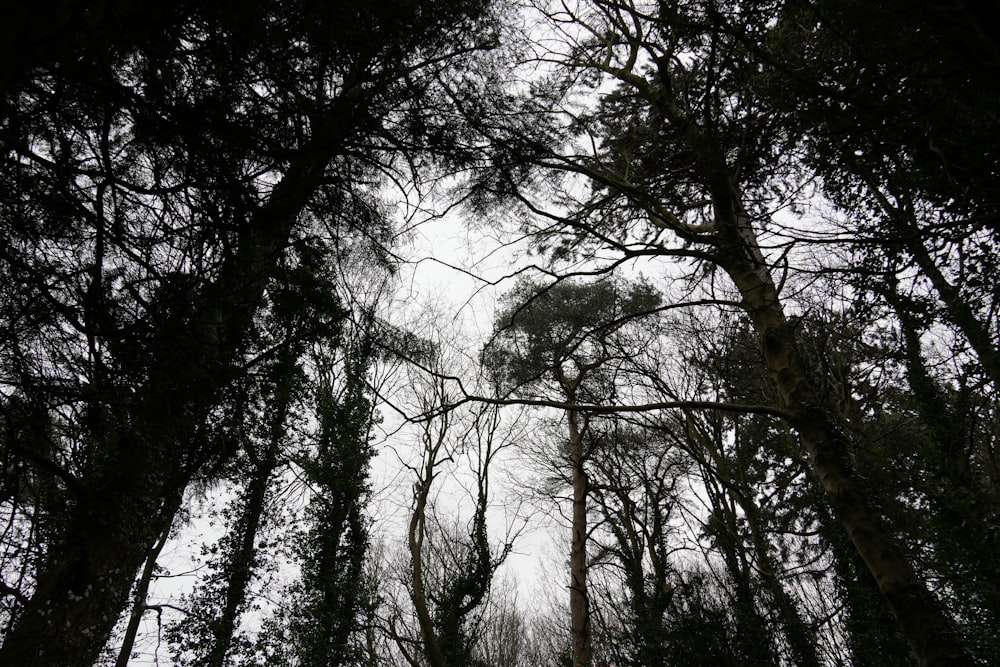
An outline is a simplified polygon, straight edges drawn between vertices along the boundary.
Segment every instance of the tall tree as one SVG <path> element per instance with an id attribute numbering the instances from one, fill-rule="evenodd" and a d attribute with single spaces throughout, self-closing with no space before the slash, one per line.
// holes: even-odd
<path id="1" fill-rule="evenodd" d="M 533 395 L 549 386 L 565 400 L 568 435 L 568 462 L 571 473 L 572 503 L 570 563 L 570 606 L 573 666 L 589 667 L 592 659 L 592 630 L 587 578 L 588 508 L 589 482 L 587 468 L 590 447 L 586 444 L 589 416 L 574 407 L 577 402 L 598 403 L 609 399 L 616 394 L 617 373 L 626 365 L 629 356 L 628 343 L 622 340 L 621 332 L 637 318 L 655 311 L 660 305 L 659 296 L 650 285 L 640 282 L 632 284 L 605 279 L 592 283 L 561 282 L 548 286 L 524 280 L 505 297 L 506 306 L 497 316 L 497 332 L 484 354 L 500 385 L 520 395 Z"/>
<path id="2" fill-rule="evenodd" d="M 271 509 L 268 502 L 274 475 L 283 456 L 283 435 L 290 422 L 290 415 L 294 406 L 297 365 L 286 352 L 278 362 L 276 372 L 280 374 L 273 387 L 272 404 L 264 416 L 265 424 L 257 427 L 249 411 L 240 415 L 249 422 L 240 426 L 247 430 L 263 430 L 263 439 L 244 443 L 248 461 L 241 462 L 244 469 L 236 478 L 238 484 L 245 484 L 236 497 L 220 515 L 230 520 L 229 532 L 213 548 L 218 560 L 208 564 L 209 574 L 187 602 L 190 610 L 177 626 L 170 628 L 169 636 L 177 646 L 176 663 L 181 664 L 221 667 L 235 650 L 239 637 L 239 624 L 251 592 L 250 588 L 262 560 L 259 546 Z"/>
<path id="3" fill-rule="evenodd" d="M 417 102 L 455 55 L 476 48 L 485 2 L 418 2 L 372 3 L 258 2 L 237 8 L 215 3 L 185 6 L 153 30 L 141 22 L 104 20 L 66 53 L 36 58 L 5 91 L 0 229 L 7 240 L 0 255 L 3 279 L 2 385 L 6 401 L 34 406 L 41 450 L 17 430 L 5 445 L 22 477 L 44 478 L 49 526 L 15 561 L 31 572 L 9 596 L 12 617 L 0 654 L 3 664 L 92 665 L 127 599 L 135 572 L 172 520 L 190 482 L 230 452 L 207 428 L 224 388 L 245 374 L 267 350 L 251 350 L 248 336 L 270 280 L 289 246 L 309 237 L 325 218 L 347 220 L 362 234 L 379 218 L 370 182 L 403 142 L 393 116 Z M 32 521 L 35 508 L 11 502 L 16 522 Z"/>
<path id="4" fill-rule="evenodd" d="M 224 402 L 220 427 L 239 449 L 232 462 L 224 462 L 224 479 L 234 486 L 236 497 L 220 515 L 229 520 L 228 532 L 213 548 L 214 560 L 208 564 L 209 575 L 203 579 L 187 603 L 190 612 L 168 632 L 177 651 L 176 660 L 187 664 L 223 666 L 237 643 L 240 620 L 249 602 L 251 587 L 266 559 L 259 546 L 278 512 L 273 506 L 273 485 L 279 469 L 288 466 L 293 434 L 303 430 L 297 424 L 306 391 L 305 348 L 308 343 L 319 349 L 337 348 L 341 341 L 347 311 L 340 304 L 330 270 L 326 267 L 334 258 L 317 244 L 302 243 L 284 259 L 266 296 L 253 333 L 255 349 L 274 349 L 274 353 L 261 361 L 250 377 L 234 384 L 237 393 Z M 296 443 L 305 450 L 307 443 Z"/>
<path id="5" fill-rule="evenodd" d="M 410 664 L 426 664 L 435 667 L 483 665 L 479 660 L 480 637 L 491 600 L 495 573 L 509 555 L 515 535 L 505 534 L 499 548 L 492 543 L 487 518 L 494 501 L 491 480 L 497 467 L 496 459 L 524 435 L 524 427 L 515 420 L 507 422 L 496 405 L 451 409 L 447 382 L 438 376 L 415 371 L 409 374 L 409 384 L 415 388 L 416 407 L 423 414 L 440 413 L 433 418 L 423 420 L 419 429 L 418 461 L 408 466 L 414 476 L 411 505 L 406 528 L 407 570 L 404 578 L 414 621 L 412 629 L 397 638 L 397 644 Z M 450 355 L 439 342 L 424 363 L 439 371 Z M 471 504 L 471 517 L 461 518 L 465 504 Z M 465 489 L 459 497 L 449 487 Z M 405 611 L 397 608 L 395 617 L 405 617 Z M 459 463 L 468 463 L 468 471 L 459 470 Z M 449 503 L 436 502 L 436 498 L 449 498 Z"/>
<path id="6" fill-rule="evenodd" d="M 705 295 L 728 294 L 751 323 L 777 390 L 777 403 L 794 429 L 831 507 L 875 580 L 915 654 L 923 664 L 969 664 L 971 660 L 950 619 L 891 532 L 849 457 L 850 442 L 837 420 L 835 407 L 823 398 L 820 382 L 801 356 L 798 330 L 789 318 L 775 269 L 784 259 L 768 247 L 775 196 L 794 191 L 800 184 L 792 153 L 783 152 L 788 136 L 749 86 L 762 65 L 744 44 L 764 41 L 775 3 L 659 3 L 647 10 L 628 3 L 598 1 L 557 5 L 547 15 L 553 30 L 565 40 L 547 59 L 563 62 L 569 78 L 585 71 L 584 83 L 618 87 L 601 95 L 596 109 L 576 115 L 575 126 L 588 151 L 542 154 L 539 161 L 557 171 L 586 175 L 593 189 L 582 202 L 564 198 L 569 214 L 547 210 L 546 234 L 563 238 L 566 247 L 616 252 L 625 259 L 644 256 L 688 258 L 693 266 L 688 283 Z"/>
<path id="7" fill-rule="evenodd" d="M 364 331 L 360 339 L 346 346 L 341 360 L 331 359 L 327 350 L 314 358 L 317 374 L 312 402 L 318 426 L 312 441 L 292 458 L 308 484 L 311 497 L 305 511 L 305 527 L 292 532 L 295 542 L 292 549 L 301 577 L 284 592 L 288 603 L 283 606 L 260 640 L 265 661 L 316 667 L 329 667 L 362 664 L 364 653 L 363 628 L 369 608 L 374 605 L 375 592 L 364 570 L 370 541 L 369 520 L 364 510 L 369 493 L 368 468 L 373 454 L 371 430 L 376 420 L 367 382 L 372 356 L 371 340 Z"/>
<path id="8" fill-rule="evenodd" d="M 590 491 L 599 519 L 595 528 L 595 566 L 603 565 L 620 574 L 626 593 L 626 609 L 617 609 L 610 605 L 602 611 L 604 634 L 613 634 L 616 625 L 621 625 L 620 637 L 603 637 L 604 653 L 618 656 L 618 665 L 655 665 L 669 649 L 669 615 L 679 577 L 672 555 L 679 544 L 674 541 L 682 481 L 690 464 L 661 434 L 621 423 L 612 422 L 595 428 L 593 452 L 591 456 Z M 602 539 L 602 532 L 610 535 Z"/>

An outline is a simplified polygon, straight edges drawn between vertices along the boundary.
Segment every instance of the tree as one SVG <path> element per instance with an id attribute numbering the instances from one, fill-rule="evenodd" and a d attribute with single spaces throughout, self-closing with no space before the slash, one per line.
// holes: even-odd
<path id="1" fill-rule="evenodd" d="M 478 658 L 484 624 L 507 622 L 501 618 L 485 620 L 495 574 L 510 553 L 516 535 L 507 534 L 501 547 L 492 546 L 488 528 L 488 514 L 492 503 L 491 472 L 496 466 L 495 459 L 524 435 L 522 425 L 504 423 L 499 407 L 477 406 L 469 410 L 451 408 L 419 425 L 419 463 L 410 467 L 414 475 L 412 503 L 406 530 L 408 563 L 406 585 L 416 624 L 414 636 L 398 637 L 397 644 L 411 665 L 426 664 L 435 667 L 484 665 Z M 411 384 L 418 387 L 416 399 L 422 414 L 434 413 L 451 402 L 444 379 L 411 373 Z M 471 517 L 465 520 L 453 515 L 456 508 L 441 507 L 435 500 L 441 493 L 456 499 L 448 484 L 467 488 L 467 501 L 472 503 Z M 465 482 L 449 478 L 457 473 L 454 464 L 467 459 L 470 469 Z M 429 361 L 436 369 L 442 366 L 445 354 L 439 345 Z M 406 648 L 410 643 L 418 647 L 420 656 Z M 395 610 L 396 616 L 403 616 L 402 610 Z"/>
<path id="2" fill-rule="evenodd" d="M 672 445 L 654 431 L 612 421 L 595 430 L 593 452 L 591 456 L 590 493 L 600 519 L 591 538 L 595 545 L 594 568 L 603 566 L 613 572 L 619 571 L 625 591 L 625 610 L 605 601 L 600 616 L 605 654 L 618 655 L 616 665 L 655 665 L 669 649 L 670 612 L 679 576 L 672 557 L 679 547 L 675 526 L 681 493 L 679 486 L 689 464 Z M 600 528 L 610 536 L 602 539 Z"/>
<path id="3" fill-rule="evenodd" d="M 35 529 L 29 548 L 12 556 L 12 567 L 26 572 L 17 586 L 4 591 L 11 614 L 0 657 L 3 664 L 91 665 L 125 604 L 136 572 L 171 523 L 192 480 L 206 475 L 232 455 L 226 439 L 215 439 L 210 427 L 224 389 L 247 374 L 272 351 L 252 348 L 249 333 L 283 257 L 333 220 L 364 235 L 381 225 L 373 182 L 404 143 L 391 116 L 414 105 L 456 54 L 475 49 L 485 2 L 403 2 L 343 6 L 306 2 L 251 4 L 238 10 L 214 3 L 182 5 L 153 31 L 123 8 L 121 23 L 94 14 L 101 28 L 37 58 L 29 54 L 19 76 L 5 81 L 4 161 L 0 209 L 3 327 L 0 379 L 6 404 L 31 405 L 35 422 L 52 424 L 40 451 L 15 428 L 6 447 L 19 486 L 51 489 L 40 508 L 7 499 L 16 524 L 25 525 L 44 515 L 51 520 L 44 533 Z"/>
<path id="4" fill-rule="evenodd" d="M 995 477 L 991 463 L 992 436 L 975 435 L 981 415 L 995 412 L 998 372 L 996 271 L 998 190 L 995 170 L 988 157 L 996 140 L 987 130 L 1000 89 L 996 71 L 996 41 L 983 31 L 983 8 L 968 4 L 946 9 L 925 3 L 913 8 L 889 4 L 870 14 L 851 3 L 788 3 L 762 57 L 770 72 L 761 85 L 762 96 L 803 143 L 806 166 L 822 178 L 823 193 L 846 219 L 835 231 L 855 239 L 847 248 L 853 269 L 845 276 L 865 307 L 894 319 L 899 333 L 896 355 L 904 361 L 905 374 L 917 407 L 894 406 L 925 424 L 927 431 L 909 436 L 909 443 L 922 443 L 907 461 L 893 461 L 911 471 L 907 480 L 936 479 L 935 483 L 913 492 L 927 498 L 931 510 L 921 540 L 935 533 L 944 539 L 926 555 L 929 561 L 950 551 L 949 563 L 962 563 L 963 574 L 945 575 L 950 587 L 965 588 L 964 595 L 943 594 L 969 629 L 977 618 L 995 617 L 994 586 L 986 583 L 998 567 L 990 549 L 979 548 L 992 539 L 973 527 L 990 524 L 996 514 Z M 949 365 L 928 349 L 927 340 L 951 335 Z M 872 43 L 868 37 L 891 24 L 894 38 Z M 947 537 L 934 528 L 964 524 L 966 528 Z M 974 613 L 960 609 L 970 599 L 980 600 Z M 792 110 L 789 95 L 811 101 Z M 928 568 L 939 573 L 952 568 L 942 562 Z M 980 643 L 972 632 L 966 632 L 967 642 Z M 831 59 L 842 60 L 836 69 L 828 65 Z M 980 648 L 983 657 L 996 652 Z"/>
<path id="5" fill-rule="evenodd" d="M 334 349 L 342 345 L 347 312 L 340 304 L 330 271 L 324 265 L 333 258 L 318 248 L 303 243 L 279 268 L 280 279 L 268 292 L 254 331 L 254 348 L 276 350 L 254 370 L 254 380 L 234 383 L 235 395 L 225 400 L 225 415 L 219 427 L 236 444 L 237 452 L 220 475 L 235 487 L 235 498 L 221 515 L 228 523 L 228 533 L 211 549 L 215 557 L 208 565 L 209 573 L 186 602 L 188 614 L 168 630 L 178 663 L 223 666 L 231 654 L 240 654 L 248 642 L 245 638 L 238 642 L 239 622 L 248 605 L 252 584 L 265 564 L 266 550 L 260 547 L 280 512 L 273 505 L 274 483 L 280 469 L 288 467 L 293 434 L 300 431 L 307 384 L 305 345 L 310 341 L 317 349 Z M 329 375 L 313 372 L 317 385 L 329 384 Z M 348 407 L 338 405 L 347 420 Z"/>
<path id="6" fill-rule="evenodd" d="M 984 4 L 784 0 L 727 1 L 535 0 L 512 10 L 487 0 L 172 2 L 109 1 L 13 7 L 0 38 L 0 602 L 0 664 L 90 665 L 107 657 L 116 621 L 123 632 L 118 665 L 132 654 L 163 546 L 182 529 L 194 493 L 233 488 L 225 534 L 188 604 L 212 611 L 177 623 L 178 661 L 371 664 L 379 607 L 365 504 L 375 411 L 374 349 L 409 346 L 413 335 L 374 323 L 339 275 L 347 264 L 392 270 L 396 187 L 408 209 L 430 189 L 447 210 L 459 199 L 489 223 L 516 223 L 546 281 L 518 279 L 501 306 L 483 364 L 501 394 L 452 396 L 453 377 L 434 369 L 441 398 L 411 420 L 426 427 L 410 517 L 405 598 L 383 630 L 400 645 L 381 658 L 439 665 L 516 659 L 476 640 L 489 614 L 493 574 L 504 553 L 488 541 L 491 449 L 500 412 L 465 413 L 467 403 L 545 407 L 560 421 L 558 483 L 572 492 L 569 631 L 540 662 L 852 663 L 962 665 L 989 661 L 1000 651 L 998 401 L 1000 386 L 1000 178 L 996 169 L 1000 47 Z M 287 469 L 309 491 L 289 553 L 300 576 L 253 643 L 246 614 L 270 558 L 260 539 L 274 528 L 273 483 Z M 453 521 L 433 502 L 437 481 L 468 453 L 469 520 Z M 685 510 L 687 558 L 671 559 L 679 509 Z M 503 613 L 497 629 L 524 637 L 517 615 Z M 686 505 L 675 482 L 681 478 L 704 503 Z M 685 311 L 666 336 L 660 314 Z"/>
<path id="7" fill-rule="evenodd" d="M 586 176 L 592 195 L 580 203 L 564 197 L 569 215 L 528 203 L 545 214 L 548 236 L 562 236 L 569 249 L 591 247 L 626 258 L 643 256 L 688 258 L 696 267 L 689 275 L 704 280 L 701 291 L 714 298 L 716 290 L 733 295 L 729 304 L 738 304 L 753 327 L 777 391 L 777 402 L 795 431 L 829 503 L 871 573 L 920 662 L 928 664 L 969 664 L 971 660 L 950 619 L 893 536 L 849 458 L 850 443 L 800 351 L 799 334 L 789 317 L 773 270 L 784 260 L 766 246 L 773 195 L 796 191 L 800 172 L 781 147 L 788 145 L 785 129 L 776 123 L 749 86 L 761 65 L 744 45 L 765 40 L 771 3 L 721 7 L 717 3 L 659 4 L 648 12 L 628 4 L 597 1 L 561 6 L 548 15 L 552 29 L 565 38 L 565 52 L 548 54 L 547 60 L 560 60 L 575 81 L 577 72 L 588 72 L 587 85 L 616 85 L 615 91 L 600 95 L 597 108 L 577 114 L 573 126 L 592 152 L 539 154 L 536 159 L 549 169 Z M 727 287 L 716 287 L 716 276 L 726 277 Z"/>
<path id="8" fill-rule="evenodd" d="M 258 661 L 321 667 L 363 664 L 366 651 L 363 640 L 365 620 L 376 601 L 372 583 L 365 575 L 365 564 L 369 549 L 369 520 L 364 512 L 368 495 L 368 467 L 373 454 L 371 430 L 376 419 L 366 380 L 372 358 L 371 332 L 361 331 L 358 339 L 344 347 L 342 360 L 331 359 L 328 352 L 319 352 L 315 361 L 317 376 L 313 402 L 318 426 L 312 443 L 292 457 L 309 486 L 310 497 L 305 510 L 305 527 L 294 532 L 293 556 L 300 570 L 299 578 L 283 592 L 286 602 L 267 623 L 258 644 Z M 335 381 L 334 370 L 342 371 L 340 382 Z"/>
<path id="9" fill-rule="evenodd" d="M 221 515 L 231 520 L 229 531 L 212 550 L 219 554 L 209 565 L 210 573 L 186 602 L 189 610 L 181 622 L 169 629 L 168 636 L 175 645 L 175 660 L 177 664 L 200 665 L 222 667 L 232 653 L 239 653 L 238 629 L 241 616 L 246 609 L 251 585 L 263 558 L 259 545 L 271 512 L 269 497 L 276 470 L 283 459 L 283 437 L 290 422 L 290 415 L 294 407 L 296 387 L 301 381 L 295 360 L 286 352 L 276 365 L 277 379 L 273 386 L 271 410 L 265 409 L 262 440 L 243 443 L 242 449 L 247 453 L 246 470 L 236 478 L 237 483 L 247 484 Z M 241 427 L 247 431 L 258 430 L 249 410 L 240 416 L 245 420 Z M 126 641 L 119 659 L 122 665 L 126 665 L 130 641 Z"/>
<path id="10" fill-rule="evenodd" d="M 615 395 L 617 373 L 628 360 L 628 340 L 619 335 L 633 320 L 654 311 L 660 304 L 658 296 L 650 285 L 640 282 L 632 284 L 604 280 L 593 283 L 560 282 L 548 287 L 528 281 L 521 282 L 505 298 L 506 306 L 497 317 L 497 331 L 484 354 L 500 386 L 522 395 L 536 393 L 535 385 L 552 386 L 565 399 L 568 434 L 568 461 L 571 472 L 572 504 L 570 563 L 570 604 L 573 665 L 589 666 L 592 659 L 590 605 L 587 587 L 587 500 L 589 489 L 587 466 L 589 447 L 585 443 L 589 426 L 588 416 L 572 407 L 579 400 L 596 404 Z"/>
<path id="11" fill-rule="evenodd" d="M 732 632 L 727 644 L 736 662 L 759 664 L 820 664 L 814 631 L 799 599 L 783 583 L 815 572 L 814 546 L 799 537 L 812 531 L 808 512 L 795 516 L 801 505 L 785 510 L 802 486 L 800 465 L 788 466 L 784 431 L 770 416 L 698 410 L 680 410 L 620 417 L 601 424 L 592 461 L 592 495 L 605 520 L 596 539 L 608 582 L 602 625 L 611 633 L 618 664 L 638 665 L 655 664 L 677 638 L 672 632 L 682 606 L 674 597 L 681 589 L 681 572 L 694 561 L 693 550 L 704 558 L 701 567 L 714 574 L 718 600 Z M 709 332 L 691 318 L 671 319 L 660 350 L 669 350 L 678 364 L 671 368 L 656 354 L 654 365 L 644 369 L 647 384 L 667 395 L 676 395 L 686 387 L 698 387 L 703 396 L 715 397 L 719 404 L 736 400 L 749 404 L 766 404 L 769 382 L 750 333 L 722 322 Z M 710 635 L 710 628 L 697 631 Z"/>

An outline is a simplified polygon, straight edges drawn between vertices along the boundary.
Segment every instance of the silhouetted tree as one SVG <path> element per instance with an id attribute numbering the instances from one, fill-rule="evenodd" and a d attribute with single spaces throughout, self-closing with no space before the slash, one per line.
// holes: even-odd
<path id="1" fill-rule="evenodd" d="M 599 403 L 615 395 L 616 375 L 629 359 L 629 340 L 622 333 L 634 320 L 657 309 L 660 304 L 659 296 L 651 286 L 642 282 L 630 284 L 608 280 L 591 283 L 560 282 L 550 286 L 524 281 L 507 294 L 505 308 L 497 315 L 496 334 L 484 354 L 500 386 L 521 395 L 532 395 L 550 388 L 565 400 L 568 429 L 568 452 L 572 491 L 572 516 L 570 560 L 570 609 L 573 664 L 588 667 L 592 659 L 590 604 L 587 588 L 588 497 L 589 483 L 587 468 L 589 416 L 573 406 L 579 401 Z"/>
<path id="2" fill-rule="evenodd" d="M 374 185 L 401 149 L 417 150 L 426 137 L 413 135 L 392 119 L 418 102 L 457 55 L 476 49 L 486 2 L 317 3 L 304 2 L 188 3 L 157 11 L 132 3 L 113 3 L 79 15 L 54 15 L 51 33 L 35 45 L 52 51 L 25 53 L 4 83 L 0 204 L 2 307 L 0 381 L 5 397 L 31 406 L 34 423 L 51 424 L 42 451 L 20 436 L 6 448 L 18 478 L 12 487 L 46 489 L 44 510 L 8 499 L 4 508 L 18 526 L 45 515 L 50 522 L 7 561 L 25 576 L 4 591 L 10 615 L 0 659 L 5 664 L 91 665 L 125 606 L 134 576 L 175 516 L 187 486 L 232 456 L 233 445 L 210 428 L 225 390 L 273 352 L 252 348 L 249 334 L 280 264 L 291 248 L 334 226 L 376 236 L 384 225 Z M 39 28 L 38 13 L 24 12 L 26 26 Z"/>

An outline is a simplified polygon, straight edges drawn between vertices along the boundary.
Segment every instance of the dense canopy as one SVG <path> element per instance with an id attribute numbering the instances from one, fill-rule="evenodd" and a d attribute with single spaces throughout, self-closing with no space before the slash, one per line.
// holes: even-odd
<path id="1" fill-rule="evenodd" d="M 987 5 L 971 2 L 523 0 L 113 2 L 40 4 L 9 9 L 0 63 L 0 665 L 410 665 L 415 666 L 986 665 L 1000 657 L 1000 315 L 1000 46 Z"/>

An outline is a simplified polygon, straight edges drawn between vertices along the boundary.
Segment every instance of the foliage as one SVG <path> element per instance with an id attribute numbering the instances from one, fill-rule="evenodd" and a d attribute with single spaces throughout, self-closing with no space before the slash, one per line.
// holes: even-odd
<path id="1" fill-rule="evenodd" d="M 864 3 L 857 0 L 689 0 L 678 2 L 436 0 L 142 3 L 111 0 L 11 8 L 0 48 L 0 623 L 2 664 L 88 665 L 132 657 L 146 612 L 165 614 L 175 663 L 200 665 L 553 664 L 983 664 L 1000 654 L 1000 505 L 998 457 L 1000 176 L 996 167 L 1000 50 L 984 3 Z M 395 246 L 422 216 L 443 216 L 460 205 L 477 237 L 520 238 L 536 263 L 512 267 L 476 377 L 438 365 L 450 335 L 431 345 L 400 319 L 407 306 L 372 288 L 403 269 Z M 497 589 L 494 574 L 514 545 L 492 546 L 497 429 L 516 403 L 525 403 L 503 442 L 536 440 L 572 487 L 570 612 L 535 623 Z M 387 407 L 386 452 L 422 445 L 426 456 L 415 466 L 404 601 L 376 568 L 374 524 L 369 469 L 376 456 L 377 411 Z M 229 504 L 207 510 L 224 524 L 191 591 L 158 605 L 147 599 L 166 572 L 160 550 L 184 536 L 198 499 L 225 496 Z M 474 498 L 471 518 L 454 531 L 439 522 L 446 476 Z M 485 378 L 491 409 L 444 437 Z M 418 387 L 417 376 L 432 377 L 436 400 L 411 412 L 398 398 Z M 380 385 L 406 362 L 411 372 L 390 391 Z M 471 477 L 443 473 L 476 454 Z M 549 447 L 557 421 L 565 447 Z"/>
<path id="2" fill-rule="evenodd" d="M 410 136 L 393 119 L 424 96 L 451 61 L 475 50 L 476 27 L 486 24 L 485 2 L 320 3 L 307 1 L 284 3 L 261 1 L 238 7 L 189 1 L 156 10 L 117 2 L 52 18 L 23 11 L 26 51 L 2 83 L 3 118 L 0 210 L 3 328 L 0 377 L 5 404 L 22 398 L 54 423 L 50 452 L 31 454 L 19 440 L 7 448 L 15 489 L 41 473 L 59 493 L 58 521 L 6 553 L 4 571 L 19 573 L 8 588 L 4 663 L 47 662 L 88 665 L 94 661 L 127 600 L 132 578 L 156 540 L 171 524 L 193 480 L 212 485 L 233 458 L 238 441 L 217 429 L 227 396 L 269 378 L 258 371 L 283 344 L 269 348 L 253 334 L 269 296 L 277 311 L 325 309 L 335 322 L 339 308 L 329 287 L 299 293 L 298 306 L 281 285 L 296 282 L 296 259 L 308 264 L 310 247 L 326 258 L 345 245 L 374 247 L 389 236 L 378 189 L 384 175 L 399 173 L 401 153 L 418 154 L 425 137 Z M 32 526 L 35 508 L 8 502 L 3 508 L 14 526 Z M 330 332 L 296 330 L 292 335 L 314 340 Z"/>
<path id="3" fill-rule="evenodd" d="M 492 341 L 484 352 L 484 359 L 496 383 L 506 392 L 531 393 L 533 384 L 556 382 L 559 391 L 569 398 L 595 402 L 611 398 L 614 390 L 613 367 L 628 360 L 630 354 L 628 337 L 623 331 L 640 318 L 655 313 L 661 302 L 656 290 L 648 282 L 629 283 L 608 278 L 591 283 L 566 281 L 547 286 L 524 280 L 505 295 L 503 308 L 497 317 L 497 327 Z"/>

